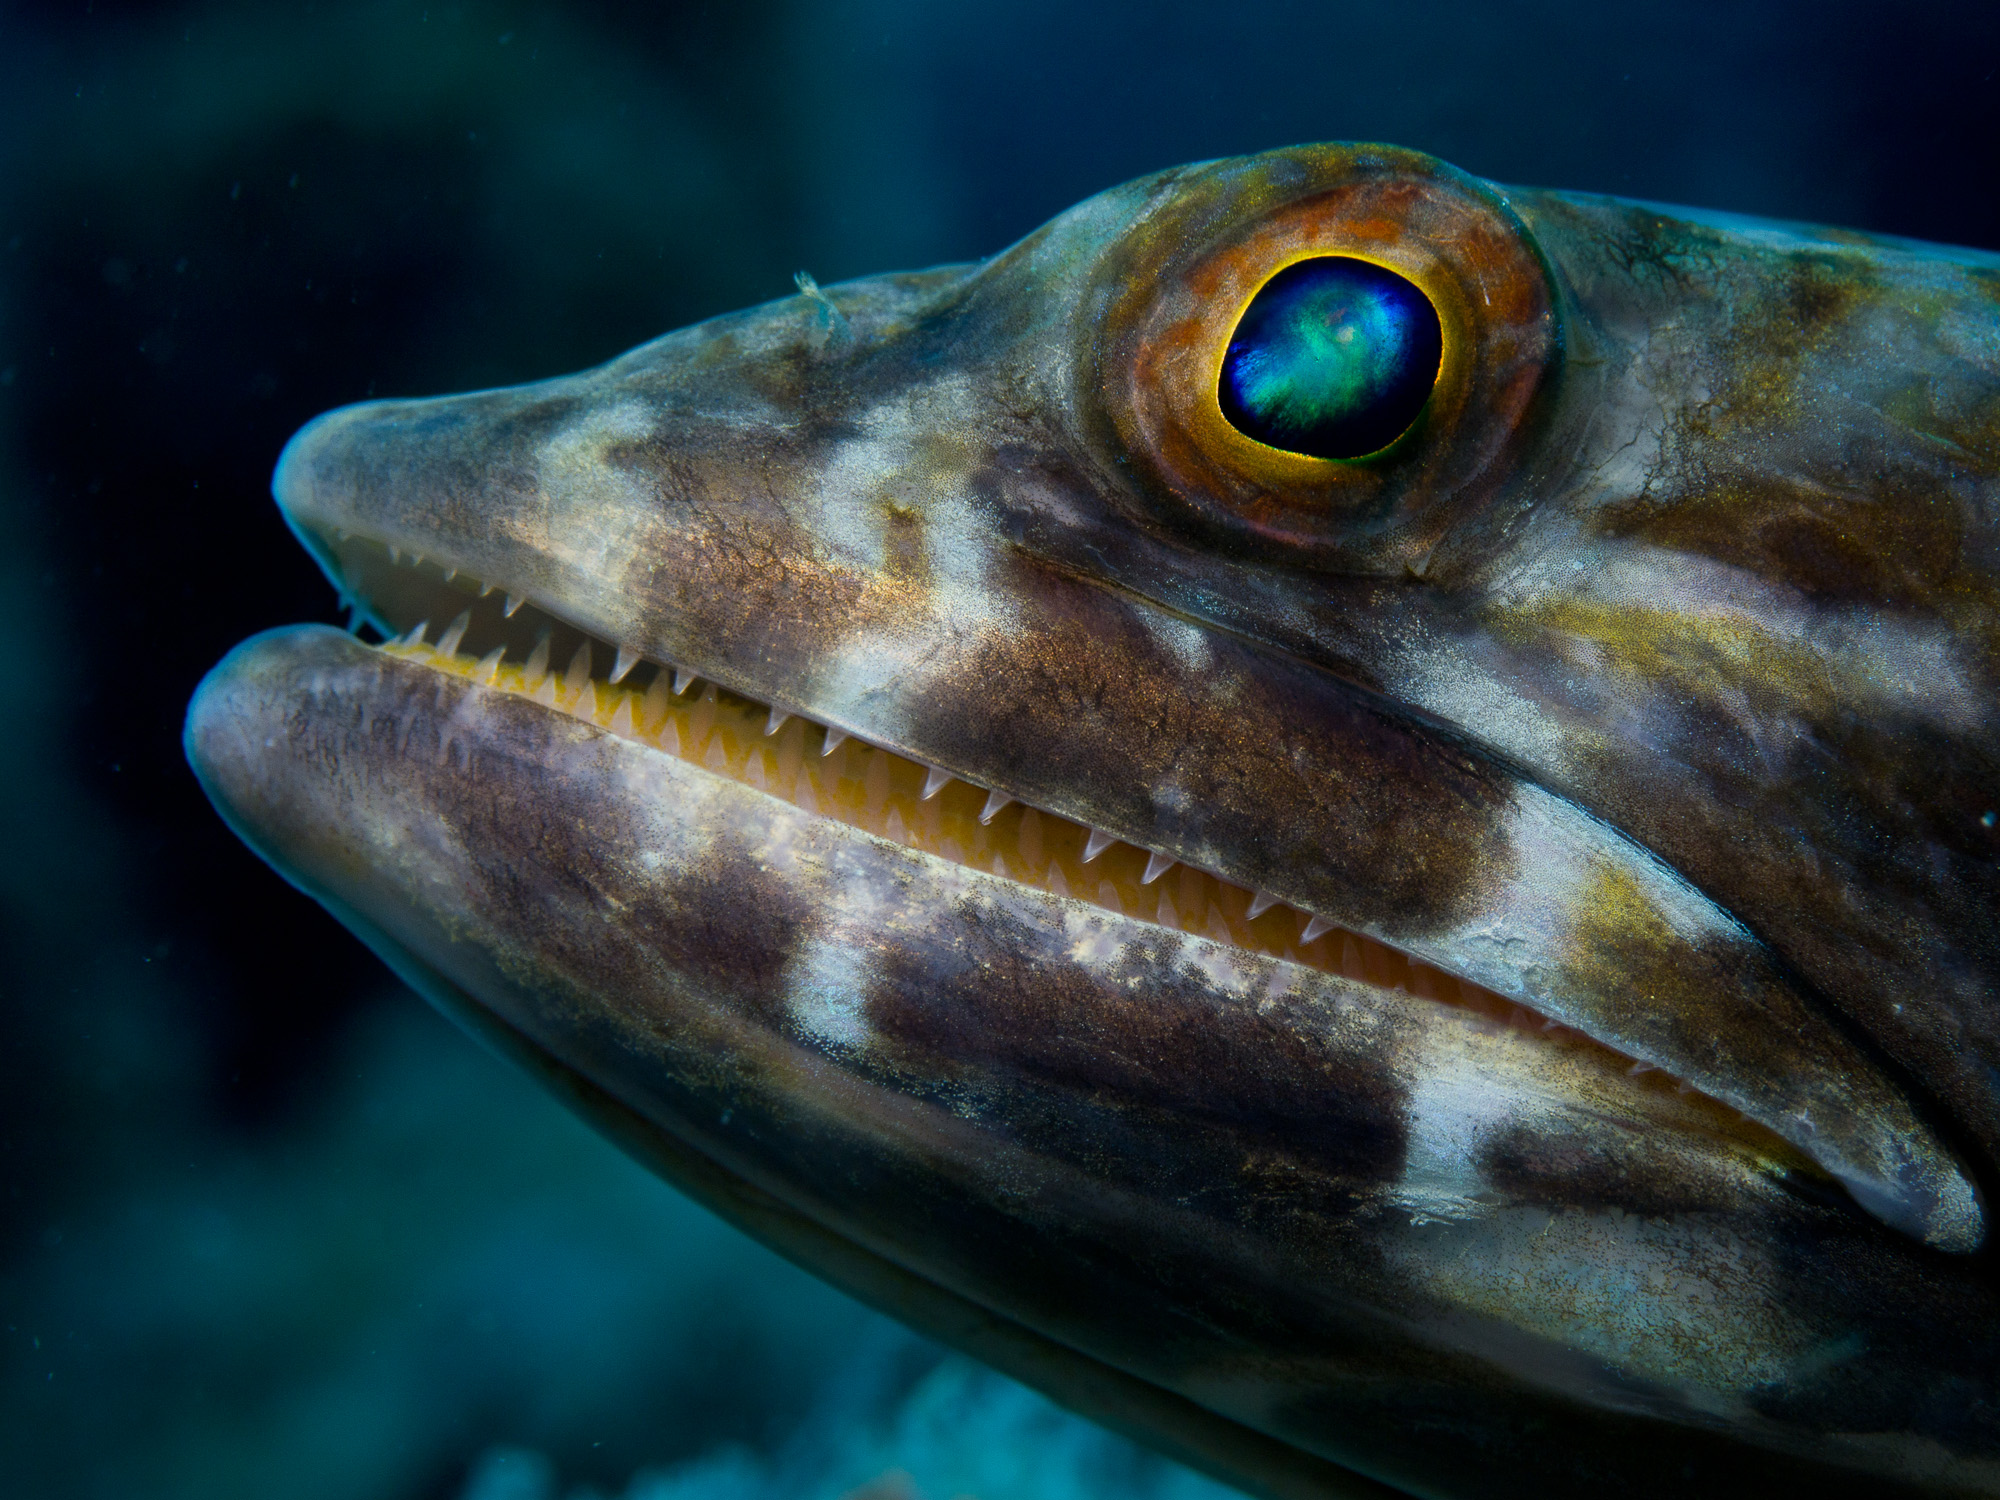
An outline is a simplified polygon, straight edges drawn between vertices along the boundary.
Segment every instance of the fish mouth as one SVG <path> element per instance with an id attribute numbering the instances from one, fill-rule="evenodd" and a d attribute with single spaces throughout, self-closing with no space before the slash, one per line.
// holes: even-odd
<path id="1" fill-rule="evenodd" d="M 770 340 L 786 314 L 764 310 L 678 332 L 582 376 L 434 401 L 366 403 L 323 415 L 293 436 L 273 480 L 282 514 L 356 615 L 448 675 L 480 668 L 479 693 L 548 698 L 535 711 L 688 740 L 696 731 L 646 699 L 660 681 L 704 730 L 694 769 L 714 760 L 796 798 L 801 777 L 777 761 L 791 717 L 816 814 L 912 846 L 925 857 L 1002 860 L 1009 885 L 1043 889 L 1124 922 L 1281 959 L 1596 1053 L 1632 1090 L 1687 1089 L 1788 1143 L 1874 1219 L 1932 1248 L 1969 1254 L 1985 1241 L 1984 1211 L 1973 1179 L 1922 1111 L 1922 1095 L 1736 915 L 1616 824 L 1484 748 L 1477 737 L 1202 610 L 1105 555 L 1063 551 L 1098 492 L 1088 474 L 1007 469 L 1009 448 L 923 438 L 989 421 L 973 383 L 954 377 L 818 425 L 780 420 L 793 399 L 745 349 Z M 714 739 L 724 709 L 746 716 L 755 755 Z M 703 693 L 672 692 L 685 671 L 704 679 Z M 868 769 L 888 788 L 871 814 Z"/>
<path id="2" fill-rule="evenodd" d="M 1496 1377 L 1629 1418 L 1762 1423 L 1748 1404 L 1828 1349 L 1836 1324 L 1799 1305 L 1790 1267 L 1807 1262 L 1848 1308 L 1915 1259 L 1940 1274 L 1983 1233 L 1978 1202 L 1885 1079 L 1861 1073 L 1860 1121 L 1956 1199 L 1869 1197 L 1810 1128 L 1790 1132 L 1680 1073 L 1298 903 L 1265 901 L 1224 857 L 1204 868 L 1105 834 L 1038 764 L 1039 794 L 922 757 L 935 716 L 908 735 L 749 685 L 785 681 L 755 654 L 763 635 L 687 629 L 717 580 L 678 574 L 608 631 L 587 570 L 559 576 L 600 532 L 548 536 L 547 515 L 504 508 L 471 537 L 435 536 L 428 512 L 472 505 L 437 487 L 406 522 L 351 502 L 306 510 L 281 466 L 283 513 L 377 646 L 320 626 L 271 633 L 240 645 L 195 694 L 185 741 L 194 768 L 230 826 L 443 1010 L 533 1071 L 657 1170 L 795 1257 L 892 1312 L 944 1298 L 915 1322 L 1035 1379 L 1066 1370 L 1095 1389 L 1109 1370 L 1190 1405 L 1140 1425 L 1178 1435 L 1200 1411 L 1330 1461 L 1390 1473 L 1377 1431 L 1309 1393 L 1436 1372 L 1477 1406 Z M 1044 1352 L 1023 1364 L 994 1330 L 1024 1330 Z"/>
<path id="3" fill-rule="evenodd" d="M 1003 787 L 981 785 L 797 706 L 772 703 L 710 674 L 603 638 L 566 618 L 558 605 L 350 529 L 325 531 L 287 517 L 337 589 L 352 632 L 371 629 L 385 654 L 583 723 L 762 793 L 813 817 L 830 819 L 907 849 L 1142 923 L 1446 1007 L 1486 1026 L 1524 1033 L 1643 1092 L 1675 1096 L 1677 1114 L 1694 1117 L 1737 1150 L 1749 1150 L 1787 1178 L 1837 1191 L 1836 1183 L 1796 1143 L 1674 1073 L 1447 969 L 1230 878 L 1094 828 L 1044 797 L 1032 802 Z"/>

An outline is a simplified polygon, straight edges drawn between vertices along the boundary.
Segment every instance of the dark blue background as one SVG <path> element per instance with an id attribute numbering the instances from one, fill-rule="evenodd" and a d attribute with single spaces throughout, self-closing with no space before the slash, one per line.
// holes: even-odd
<path id="1" fill-rule="evenodd" d="M 346 935 L 242 851 L 208 812 L 178 753 L 180 710 L 199 673 L 249 631 L 333 614 L 331 596 L 277 521 L 265 484 L 283 438 L 316 410 L 371 394 L 421 394 L 545 375 L 595 362 L 671 326 L 786 293 L 801 266 L 824 280 L 988 254 L 1097 188 L 1173 163 L 1310 139 L 1373 138 L 1427 149 L 1483 175 L 2000 247 L 2000 9 L 1827 4 L 977 5 L 750 1 L 726 6 L 259 4 L 11 6 L 0 15 L 0 632 L 7 660 L 0 813 L 0 1490 L 73 1495 L 459 1495 L 532 1497 L 584 1480 L 617 1492 L 640 1467 L 694 1463 L 672 1495 L 830 1494 L 899 1463 L 919 1493 L 1196 1495 L 1203 1487 L 894 1332 L 735 1238 L 630 1168 L 419 1008 Z"/>

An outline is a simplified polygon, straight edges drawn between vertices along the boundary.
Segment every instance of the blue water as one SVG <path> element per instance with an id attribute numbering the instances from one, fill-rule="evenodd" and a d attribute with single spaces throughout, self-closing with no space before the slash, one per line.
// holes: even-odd
<path id="1" fill-rule="evenodd" d="M 1484 176 L 2000 246 L 1999 16 L 1991 6 L 1474 4 L 984 5 L 775 1 L 621 9 L 608 4 L 76 4 L 0 10 L 0 651 L 13 665 L 0 764 L 0 1494 L 98 1497 L 730 1500 L 1215 1499 L 1225 1492 L 868 1313 L 735 1234 L 634 1167 L 406 994 L 340 930 L 258 864 L 211 817 L 178 755 L 179 715 L 195 679 L 237 638 L 284 620 L 333 618 L 333 601 L 268 504 L 268 469 L 287 433 L 322 408 L 372 394 L 423 394 L 567 371 L 691 320 L 788 293 L 801 267 L 822 280 L 988 254 L 1097 188 L 1176 162 L 1310 139 L 1379 138 L 1432 151 Z"/>

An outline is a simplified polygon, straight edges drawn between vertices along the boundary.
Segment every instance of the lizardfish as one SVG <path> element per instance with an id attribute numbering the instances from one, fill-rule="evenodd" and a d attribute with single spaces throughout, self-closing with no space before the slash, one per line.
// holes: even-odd
<path id="1" fill-rule="evenodd" d="M 1144 1439 L 1262 1495 L 2000 1494 L 2000 1299 L 1990 1221 L 2000 1147 L 2000 256 L 1593 196 L 1506 189 L 1391 147 L 1316 146 L 1162 172 L 1088 200 L 987 262 L 818 288 L 665 336 L 586 374 L 445 399 L 372 401 L 318 417 L 282 453 L 273 485 L 285 518 L 380 646 L 326 626 L 276 630 L 238 646 L 194 696 L 185 746 L 208 794 L 241 837 L 443 1009 L 516 1058 L 669 1179 L 839 1285 Z"/>

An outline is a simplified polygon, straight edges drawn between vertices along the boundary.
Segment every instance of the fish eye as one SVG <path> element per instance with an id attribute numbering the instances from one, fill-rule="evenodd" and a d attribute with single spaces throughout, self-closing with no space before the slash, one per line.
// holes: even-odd
<path id="1" fill-rule="evenodd" d="M 1497 189 L 1421 154 L 1365 145 L 1304 147 L 1184 170 L 1153 190 L 1128 226 L 1102 245 L 1074 324 L 1080 368 L 1096 376 L 1079 384 L 1080 413 L 1117 483 L 1113 501 L 1145 523 L 1184 528 L 1189 539 L 1289 566 L 1401 577 L 1477 553 L 1479 528 L 1495 517 L 1556 386 L 1564 347 L 1555 284 L 1532 232 Z"/>
<path id="2" fill-rule="evenodd" d="M 1236 325 L 1223 358 L 1217 394 L 1224 416 L 1239 432 L 1272 448 L 1322 459 L 1358 459 L 1388 447 L 1411 427 L 1430 397 L 1442 363 L 1442 328 L 1436 308 L 1416 285 L 1387 268 L 1350 256 L 1323 256 L 1299 261 L 1281 270 L 1259 289 Z"/>

